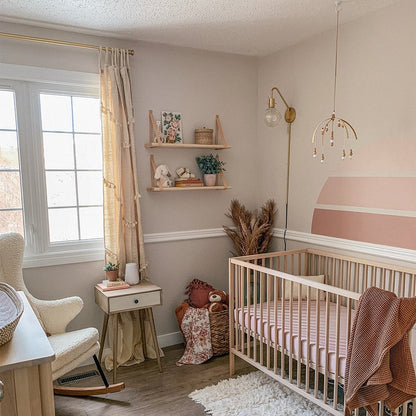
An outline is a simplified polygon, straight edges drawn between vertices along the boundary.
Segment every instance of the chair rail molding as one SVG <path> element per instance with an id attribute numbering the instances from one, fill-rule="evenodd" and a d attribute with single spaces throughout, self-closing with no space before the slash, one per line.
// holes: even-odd
<path id="1" fill-rule="evenodd" d="M 385 258 L 412 263 L 416 263 L 416 251 L 398 247 L 387 246 L 364 242 L 337 238 L 328 236 L 314 234 L 303 232 L 288 230 L 285 236 L 288 240 L 307 243 L 345 251 L 351 251 L 366 255 L 370 255 Z M 282 229 L 275 228 L 273 232 L 274 237 L 283 239 L 284 230 Z"/>

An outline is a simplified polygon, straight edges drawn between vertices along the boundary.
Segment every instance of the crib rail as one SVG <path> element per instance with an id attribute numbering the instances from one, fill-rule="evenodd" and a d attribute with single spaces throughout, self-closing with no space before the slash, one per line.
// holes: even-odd
<path id="1" fill-rule="evenodd" d="M 315 250 L 306 249 L 234 258 L 230 259 L 229 268 L 230 315 L 230 374 L 234 373 L 236 355 L 288 386 L 334 415 L 342 414 L 346 348 L 349 338 L 353 319 L 360 295 L 367 287 L 376 286 L 393 292 L 400 296 L 415 296 L 415 270 L 333 254 Z M 317 275 L 324 275 L 324 283 L 307 279 L 307 277 Z M 408 405 L 402 411 L 403 416 L 408 415 Z M 384 415 L 384 407 L 380 404 L 380 415 Z"/>

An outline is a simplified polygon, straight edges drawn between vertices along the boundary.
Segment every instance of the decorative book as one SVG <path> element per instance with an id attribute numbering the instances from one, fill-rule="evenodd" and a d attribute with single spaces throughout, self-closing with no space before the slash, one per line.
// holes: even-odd
<path id="1" fill-rule="evenodd" d="M 123 281 L 123 283 L 121 284 L 111 286 L 107 286 L 107 284 L 103 283 L 99 283 L 98 282 L 97 287 L 103 291 L 108 291 L 112 290 L 125 289 L 129 288 L 131 286 L 129 284 Z"/>

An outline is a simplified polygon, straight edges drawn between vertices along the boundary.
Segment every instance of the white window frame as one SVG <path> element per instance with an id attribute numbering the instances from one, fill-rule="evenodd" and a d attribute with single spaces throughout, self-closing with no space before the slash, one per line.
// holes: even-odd
<path id="1" fill-rule="evenodd" d="M 18 136 L 18 143 L 22 191 L 22 201 L 24 220 L 25 244 L 26 242 L 23 267 L 36 267 L 104 260 L 104 239 L 97 239 L 50 243 L 49 236 L 47 200 L 45 174 L 43 159 L 43 148 L 39 93 L 49 93 L 99 97 L 99 75 L 95 74 L 4 64 L 0 64 L 0 86 L 13 89 L 15 93 Z"/>

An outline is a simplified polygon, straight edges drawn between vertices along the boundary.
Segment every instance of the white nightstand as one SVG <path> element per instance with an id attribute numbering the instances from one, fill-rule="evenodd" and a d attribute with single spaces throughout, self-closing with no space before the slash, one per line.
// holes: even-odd
<path id="1" fill-rule="evenodd" d="M 142 311 L 148 318 L 150 323 L 152 339 L 155 345 L 155 349 L 157 356 L 157 360 L 160 372 L 162 372 L 159 349 L 153 316 L 152 307 L 161 305 L 161 287 L 145 281 L 126 289 L 103 291 L 95 286 L 95 302 L 104 312 L 104 318 L 101 336 L 99 355 L 98 360 L 101 362 L 104 343 L 107 331 L 108 321 L 110 315 L 116 315 L 114 320 L 113 331 L 113 363 L 117 363 L 117 348 L 118 322 L 117 315 L 122 312 L 131 311 Z M 117 366 L 113 364 L 113 383 L 116 383 L 117 373 Z M 145 340 L 144 331 L 144 326 L 141 313 L 139 315 L 141 320 L 142 340 Z M 143 344 L 144 352 L 146 356 L 146 346 L 144 341 Z"/>

